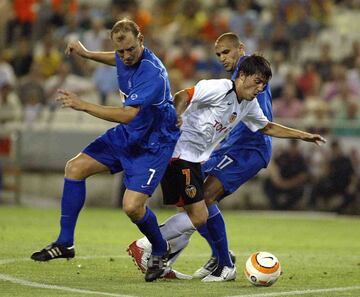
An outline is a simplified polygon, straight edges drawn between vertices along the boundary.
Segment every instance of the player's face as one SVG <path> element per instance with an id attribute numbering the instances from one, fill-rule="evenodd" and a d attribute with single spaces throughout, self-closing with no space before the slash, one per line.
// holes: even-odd
<path id="1" fill-rule="evenodd" d="M 229 40 L 224 40 L 215 44 L 215 52 L 221 64 L 222 64 L 226 71 L 231 72 L 235 70 L 238 61 L 239 61 L 240 57 L 244 55 L 245 54 L 243 45 L 237 46 L 233 45 L 235 44 Z"/>
<path id="2" fill-rule="evenodd" d="M 241 73 L 240 73 L 239 77 L 235 80 L 236 89 L 239 99 L 244 99 L 250 101 L 254 99 L 257 95 L 259 93 L 263 91 L 267 83 L 267 81 L 259 75 L 258 74 L 250 75 L 247 76 Z"/>
<path id="3" fill-rule="evenodd" d="M 143 50 L 143 40 L 142 36 L 136 38 L 131 32 L 121 33 L 120 32 L 113 34 L 112 39 L 114 48 L 125 65 L 131 66 L 137 63 L 141 57 Z M 125 36 L 125 38 L 121 40 L 117 39 L 120 35 L 120 34 Z"/>

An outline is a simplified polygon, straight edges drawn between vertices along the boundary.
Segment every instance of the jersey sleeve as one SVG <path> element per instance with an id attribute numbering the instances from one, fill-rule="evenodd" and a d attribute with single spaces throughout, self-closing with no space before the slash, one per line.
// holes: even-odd
<path id="1" fill-rule="evenodd" d="M 191 103 L 196 103 L 210 105 L 218 105 L 224 97 L 224 96 L 231 87 L 229 87 L 229 83 L 225 80 L 201 80 L 195 85 L 192 98 L 190 99 Z"/>
<path id="2" fill-rule="evenodd" d="M 269 121 L 264 114 L 258 103 L 257 99 L 256 98 L 249 102 L 248 101 L 247 112 L 242 121 L 252 132 L 255 132 L 263 128 L 267 125 Z"/>
<path id="3" fill-rule="evenodd" d="M 133 85 L 129 94 L 125 101 L 124 106 L 146 106 L 159 103 L 165 99 L 166 89 L 166 79 L 162 76 L 161 71 L 149 62 L 142 62 L 139 68 L 134 75 L 132 82 Z"/>

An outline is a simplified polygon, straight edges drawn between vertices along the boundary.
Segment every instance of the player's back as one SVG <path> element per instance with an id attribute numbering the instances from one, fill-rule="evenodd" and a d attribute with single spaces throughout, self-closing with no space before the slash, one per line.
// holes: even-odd
<path id="1" fill-rule="evenodd" d="M 119 87 L 125 98 L 124 106 L 139 106 L 140 110 L 136 117 L 126 125 L 120 125 L 116 128 L 122 139 L 119 145 L 124 146 L 136 146 L 141 148 L 157 150 L 161 145 L 169 143 L 172 144 L 176 142 L 179 136 L 179 131 L 176 125 L 176 113 L 173 105 L 167 71 L 161 62 L 149 49 L 145 48 L 141 58 L 137 64 L 133 66 L 128 66 L 123 63 L 116 53 L 117 70 Z"/>

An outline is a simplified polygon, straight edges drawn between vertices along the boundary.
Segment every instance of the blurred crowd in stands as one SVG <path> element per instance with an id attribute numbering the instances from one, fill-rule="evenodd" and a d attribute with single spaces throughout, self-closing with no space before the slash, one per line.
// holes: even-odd
<path id="1" fill-rule="evenodd" d="M 113 50 L 108 31 L 116 21 L 123 17 L 129 17 L 139 24 L 145 36 L 145 44 L 161 58 L 168 70 L 173 92 L 192 85 L 200 79 L 228 77 L 214 54 L 213 43 L 219 35 L 228 31 L 236 32 L 245 45 L 247 54 L 259 52 L 271 61 L 273 72 L 271 83 L 273 98 L 273 107 L 276 120 L 292 126 L 310 129 L 339 137 L 347 136 L 360 137 L 360 11 L 360 0 L 193 0 L 149 0 L 145 1 L 115 0 L 98 1 L 92 0 L 0 0 L 0 125 L 12 122 L 20 122 L 30 126 L 41 120 L 51 121 L 59 109 L 54 100 L 57 89 L 61 88 L 88 96 L 101 104 L 120 104 L 115 68 L 90 62 L 75 56 L 68 57 L 63 54 L 68 41 L 78 39 L 90 50 Z M 359 179 L 356 148 L 347 152 L 346 157 L 351 160 L 353 174 Z M 267 181 L 265 189 L 275 208 L 280 207 L 272 197 L 278 188 Z M 318 176 L 314 192 L 310 197 L 321 196 L 323 191 L 322 177 Z M 311 165 L 305 160 L 303 165 L 297 164 L 298 170 L 308 172 Z M 329 150 L 327 165 L 332 166 L 334 142 Z M 274 163 L 282 164 L 281 159 L 293 159 L 291 155 L 284 157 L 274 155 Z M 316 207 L 315 203 L 310 203 L 312 207 Z"/>

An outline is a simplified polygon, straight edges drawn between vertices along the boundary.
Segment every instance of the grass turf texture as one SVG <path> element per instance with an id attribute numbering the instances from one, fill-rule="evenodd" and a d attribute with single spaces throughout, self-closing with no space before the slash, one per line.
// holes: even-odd
<path id="1" fill-rule="evenodd" d="M 111 209 L 84 209 L 80 216 L 76 232 L 76 258 L 69 261 L 63 259 L 42 263 L 37 263 L 29 260 L 30 254 L 54 240 L 58 231 L 59 211 L 54 209 L 33 209 L 9 207 L 0 207 L 0 274 L 23 280 L 44 284 L 113 294 L 147 297 L 156 296 L 249 296 L 286 296 L 273 293 L 356 286 L 359 288 L 338 292 L 331 291 L 306 294 L 303 296 L 360 296 L 360 219 L 353 217 L 335 217 L 315 214 L 238 212 L 224 212 L 231 248 L 237 256 L 238 275 L 236 281 L 221 283 L 202 283 L 198 280 L 184 281 L 166 281 L 162 280 L 146 284 L 142 274 L 138 271 L 125 251 L 128 244 L 141 236 L 135 225 L 131 223 L 121 210 Z M 244 263 L 251 253 L 260 250 L 269 251 L 278 257 L 282 266 L 283 274 L 274 286 L 267 288 L 253 287 L 243 276 Z M 195 233 L 188 248 L 179 259 L 174 268 L 182 272 L 191 274 L 207 260 L 210 254 L 208 246 L 199 235 Z M 104 296 L 99 294 L 90 295 L 84 293 L 42 288 L 35 288 L 6 281 L 0 279 L 0 296 Z M 155 210 L 160 222 L 175 212 Z"/>

